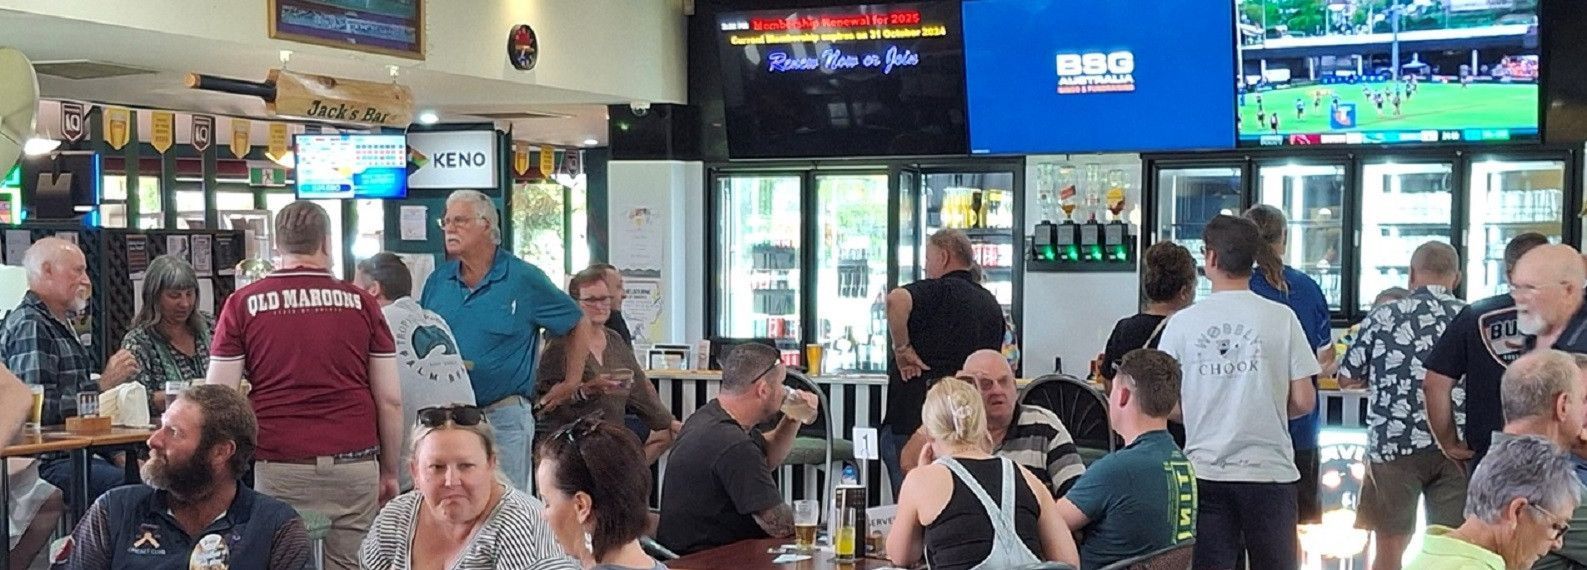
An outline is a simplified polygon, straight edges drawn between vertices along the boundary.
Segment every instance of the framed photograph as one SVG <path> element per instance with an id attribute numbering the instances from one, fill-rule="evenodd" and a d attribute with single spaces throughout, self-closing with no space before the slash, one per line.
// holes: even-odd
<path id="1" fill-rule="evenodd" d="M 648 370 L 684 370 L 689 369 L 689 357 L 691 350 L 689 346 L 683 345 L 657 344 L 648 349 L 646 362 Z"/>
<path id="2" fill-rule="evenodd" d="M 274 38 L 421 60 L 425 58 L 423 0 L 267 0 L 269 11 L 269 37 Z"/>

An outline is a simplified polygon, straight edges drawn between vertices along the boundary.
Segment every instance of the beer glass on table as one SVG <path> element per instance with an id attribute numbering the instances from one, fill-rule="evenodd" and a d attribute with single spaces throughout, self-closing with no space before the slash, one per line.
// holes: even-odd
<path id="1" fill-rule="evenodd" d="M 32 400 L 32 405 L 30 409 L 30 414 L 26 426 L 29 430 L 36 431 L 41 430 L 43 406 L 45 394 L 44 387 L 41 385 L 29 384 L 29 389 Z"/>
<path id="2" fill-rule="evenodd" d="M 798 500 L 793 503 L 796 543 L 797 548 L 803 552 L 814 551 L 819 522 L 819 500 Z"/>

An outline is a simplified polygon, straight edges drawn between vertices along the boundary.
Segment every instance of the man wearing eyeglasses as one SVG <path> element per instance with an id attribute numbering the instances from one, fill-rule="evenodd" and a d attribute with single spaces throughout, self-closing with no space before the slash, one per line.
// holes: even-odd
<path id="1" fill-rule="evenodd" d="M 1521 332 L 1528 335 L 1526 348 L 1549 347 L 1577 354 L 1587 354 L 1587 311 L 1584 311 L 1583 288 L 1587 281 L 1587 272 L 1579 262 L 1580 254 L 1571 246 L 1559 244 L 1536 247 L 1521 258 L 1511 279 L 1511 294 L 1516 299 L 1518 325 Z"/>
<path id="2" fill-rule="evenodd" d="M 1587 421 L 1587 369 L 1587 356 L 1569 354 L 1556 349 L 1541 349 L 1530 352 L 1510 365 L 1503 376 L 1501 390 L 1503 411 L 1507 421 L 1502 432 L 1493 433 L 1491 441 L 1492 445 L 1521 436 L 1540 436 L 1552 442 L 1562 450 L 1569 451 L 1583 447 L 1582 431 Z M 1579 506 L 1571 516 L 1574 531 L 1565 533 L 1562 548 L 1543 557 L 1534 569 L 1574 568 L 1587 564 L 1587 508 Z M 1582 471 L 1577 468 L 1576 475 L 1586 484 Z"/>
<path id="3" fill-rule="evenodd" d="M 451 327 L 463 357 L 470 366 L 469 376 L 478 404 L 485 409 L 499 445 L 501 470 L 516 488 L 529 490 L 535 425 L 532 410 L 536 379 L 535 372 L 542 330 L 567 339 L 569 356 L 562 367 L 566 378 L 581 378 L 588 356 L 590 339 L 599 332 L 571 297 L 550 280 L 541 269 L 503 250 L 499 215 L 491 198 L 475 190 L 459 190 L 448 196 L 445 215 L 441 220 L 448 263 L 441 264 L 429 277 L 422 291 L 421 306 L 442 316 Z M 546 405 L 554 407 L 561 401 L 548 401 Z"/>
<path id="4" fill-rule="evenodd" d="M 1062 498 L 1086 470 L 1081 457 L 1070 433 L 1054 413 L 1044 408 L 1019 403 L 1013 370 L 1000 352 L 993 350 L 980 350 L 970 355 L 955 378 L 975 385 L 982 395 L 993 454 L 1012 460 L 1029 470 L 1043 481 L 1054 498 Z M 936 460 L 923 427 L 909 438 L 901 453 L 904 472 Z"/>

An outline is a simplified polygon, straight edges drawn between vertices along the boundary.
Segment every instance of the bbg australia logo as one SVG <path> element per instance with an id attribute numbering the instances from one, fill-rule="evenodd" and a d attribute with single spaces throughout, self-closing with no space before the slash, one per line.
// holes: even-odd
<path id="1" fill-rule="evenodd" d="M 1056 72 L 1058 77 L 1057 94 L 1114 93 L 1133 92 L 1135 88 L 1134 72 L 1136 68 L 1135 57 L 1132 51 L 1121 50 L 1110 52 L 1063 53 L 1056 54 Z"/>

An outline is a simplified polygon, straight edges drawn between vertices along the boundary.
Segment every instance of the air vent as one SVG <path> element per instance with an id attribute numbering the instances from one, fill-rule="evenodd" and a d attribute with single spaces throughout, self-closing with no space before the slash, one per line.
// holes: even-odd
<path id="1" fill-rule="evenodd" d="M 574 115 L 559 113 L 555 113 L 531 111 L 519 111 L 515 112 L 485 113 L 468 113 L 471 116 L 504 121 L 534 119 L 564 119 L 573 118 Z"/>
<path id="2" fill-rule="evenodd" d="M 152 70 L 104 62 L 84 60 L 64 60 L 66 61 L 34 62 L 34 68 L 38 74 L 53 76 L 76 80 L 95 79 L 157 73 Z"/>

